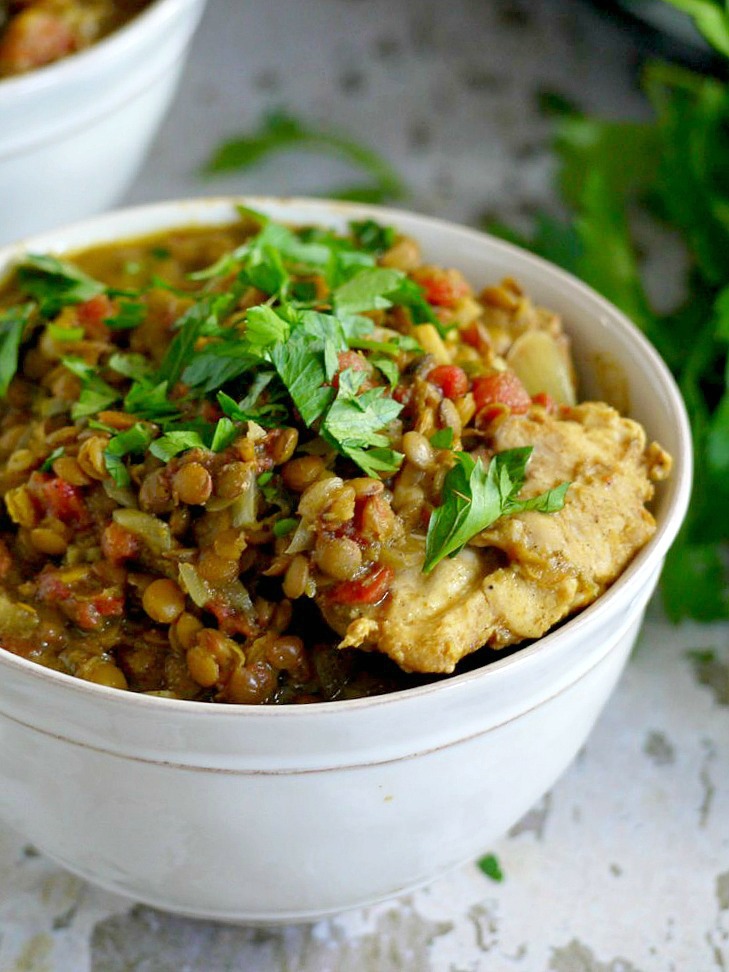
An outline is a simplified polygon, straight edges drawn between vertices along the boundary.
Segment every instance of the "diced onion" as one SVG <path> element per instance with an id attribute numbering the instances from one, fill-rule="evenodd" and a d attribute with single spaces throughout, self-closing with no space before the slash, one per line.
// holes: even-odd
<path id="1" fill-rule="evenodd" d="M 39 621 L 38 613 L 31 607 L 22 603 L 12 601 L 0 592 L 0 633 L 7 635 L 18 635 L 27 634 L 29 630 L 35 627 Z"/>
<path id="2" fill-rule="evenodd" d="M 551 335 L 544 331 L 532 330 L 524 333 L 517 338 L 507 353 L 506 362 L 521 380 L 530 396 L 545 392 L 559 404 L 574 405 L 576 401 L 575 390 L 567 361 Z"/>
<path id="3" fill-rule="evenodd" d="M 258 506 L 258 488 L 254 469 L 250 467 L 246 473 L 245 485 L 243 491 L 235 500 L 230 508 L 232 526 L 237 528 L 254 526 L 257 522 Z"/>
<path id="4" fill-rule="evenodd" d="M 201 578 L 194 566 L 190 564 L 179 564 L 178 572 L 180 586 L 191 598 L 198 607 L 205 607 L 213 598 L 213 592 L 211 588 L 203 578 Z"/>
<path id="5" fill-rule="evenodd" d="M 121 506 L 130 509 L 136 509 L 138 506 L 136 497 L 132 489 L 127 486 L 118 486 L 112 479 L 107 479 L 103 481 L 102 485 L 107 495 Z"/>
<path id="6" fill-rule="evenodd" d="M 298 525 L 285 552 L 288 554 L 296 554 L 309 549 L 313 546 L 315 534 L 313 529 L 301 519 Z"/>
<path id="7" fill-rule="evenodd" d="M 141 537 L 154 553 L 165 553 L 171 549 L 172 541 L 169 525 L 151 514 L 133 509 L 122 509 L 114 511 L 113 516 L 114 521 L 130 532 Z"/>

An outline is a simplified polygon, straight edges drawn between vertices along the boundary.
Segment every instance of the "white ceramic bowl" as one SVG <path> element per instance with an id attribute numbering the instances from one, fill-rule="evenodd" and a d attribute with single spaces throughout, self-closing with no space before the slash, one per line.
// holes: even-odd
<path id="1" fill-rule="evenodd" d="M 116 202 L 127 188 L 141 164 L 162 117 L 174 94 L 189 43 L 204 8 L 205 0 L 157 0 L 132 21 L 88 49 L 29 73 L 0 80 L 0 242 L 6 242 L 102 211 Z"/>
<path id="2" fill-rule="evenodd" d="M 429 261 L 461 268 L 476 286 L 513 274 L 537 300 L 563 314 L 573 339 L 584 397 L 602 394 L 598 380 L 607 359 L 620 364 L 632 403 L 632 414 L 674 455 L 676 468 L 655 499 L 658 531 L 614 586 L 590 608 L 542 640 L 487 667 L 430 685 L 372 699 L 285 707 L 226 706 L 167 700 L 113 691 L 47 670 L 0 650 L 0 814 L 46 854 L 96 884 L 159 907 L 196 916 L 260 923 L 313 919 L 406 891 L 475 856 L 512 825 L 557 779 L 583 744 L 625 664 L 667 550 L 678 529 L 688 504 L 691 474 L 690 437 L 683 405 L 667 369 L 649 344 L 617 310 L 574 278 L 517 248 L 468 229 L 407 213 L 318 201 L 250 199 L 245 203 L 291 223 L 324 223 L 343 229 L 349 219 L 373 217 L 419 238 Z M 230 201 L 207 200 L 120 211 L 31 241 L 33 251 L 60 251 L 184 224 L 228 222 L 235 216 Z M 18 253 L 18 247 L 0 251 L 0 273 Z"/>

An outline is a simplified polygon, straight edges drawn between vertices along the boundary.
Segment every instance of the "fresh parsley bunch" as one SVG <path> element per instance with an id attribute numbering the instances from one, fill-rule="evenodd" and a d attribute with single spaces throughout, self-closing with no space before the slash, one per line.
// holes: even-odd
<path id="1" fill-rule="evenodd" d="M 555 146 L 559 162 L 558 184 L 563 200 L 574 214 L 567 223 L 544 214 L 538 218 L 534 234 L 527 239 L 502 226 L 491 228 L 576 273 L 620 307 L 647 335 L 672 369 L 686 402 L 692 426 L 695 452 L 695 479 L 691 507 L 683 531 L 668 556 L 662 582 L 666 610 L 673 620 L 689 617 L 707 620 L 729 617 L 727 562 L 729 534 L 729 205 L 729 87 L 725 82 L 664 63 L 653 63 L 645 71 L 644 88 L 655 112 L 648 122 L 612 122 L 586 116 L 567 109 L 558 120 Z M 651 303 L 645 288 L 635 227 L 651 220 L 682 241 L 686 258 L 683 300 L 669 312 L 659 312 Z M 721 52 L 729 56 L 729 11 L 720 0 L 672 0 L 675 6 L 693 15 L 700 30 Z"/>

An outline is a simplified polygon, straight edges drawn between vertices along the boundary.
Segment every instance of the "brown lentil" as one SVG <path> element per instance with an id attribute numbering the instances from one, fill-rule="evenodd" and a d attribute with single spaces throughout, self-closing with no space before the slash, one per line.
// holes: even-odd
<path id="1" fill-rule="evenodd" d="M 233 580 L 239 575 L 238 559 L 227 559 L 210 550 L 205 550 L 199 556 L 196 567 L 199 575 L 205 580 L 214 585 L 224 584 Z"/>
<path id="2" fill-rule="evenodd" d="M 194 646 L 187 651 L 186 658 L 188 668 L 193 679 L 200 685 L 204 687 L 212 687 L 220 680 L 220 666 L 216 658 L 201 646 Z"/>
<path id="3" fill-rule="evenodd" d="M 108 445 L 109 440 L 107 436 L 94 435 L 81 443 L 77 457 L 77 462 L 84 473 L 92 479 L 101 481 L 109 477 L 104 457 L 104 453 Z"/>
<path id="4" fill-rule="evenodd" d="M 338 580 L 347 580 L 353 577 L 362 565 L 362 552 L 357 543 L 348 538 L 322 538 L 317 544 L 315 551 L 315 557 L 318 567 L 329 576 Z"/>
<path id="5" fill-rule="evenodd" d="M 223 466 L 215 475 L 214 483 L 215 495 L 225 499 L 232 499 L 238 497 L 248 488 L 250 480 L 249 473 L 249 466 L 243 462 L 233 462 Z"/>
<path id="6" fill-rule="evenodd" d="M 173 478 L 173 487 L 181 502 L 191 505 L 204 505 L 212 494 L 213 483 L 211 475 L 203 465 L 197 462 L 189 462 L 182 466 L 175 474 Z"/>
<path id="7" fill-rule="evenodd" d="M 289 427 L 282 430 L 280 434 L 276 439 L 273 446 L 271 454 L 271 459 L 275 465 L 280 465 L 286 462 L 290 459 L 294 452 L 298 443 L 298 431 L 294 428 Z"/>
<path id="8" fill-rule="evenodd" d="M 185 596 L 173 580 L 162 578 L 154 581 L 146 587 L 143 595 L 142 602 L 145 611 L 152 619 L 164 624 L 172 624 L 181 615 L 185 608 Z"/>
<path id="9" fill-rule="evenodd" d="M 298 553 L 293 559 L 289 565 L 284 578 L 282 587 L 287 598 L 297 599 L 305 594 L 307 582 L 309 578 L 309 568 L 307 558 Z"/>
<path id="10" fill-rule="evenodd" d="M 408 461 L 420 469 L 427 469 L 433 464 L 434 458 L 434 450 L 427 438 L 419 432 L 413 431 L 409 431 L 403 436 L 402 445 L 402 449 Z"/>
<path id="11" fill-rule="evenodd" d="M 70 484 L 78 486 L 87 486 L 94 480 L 84 472 L 77 459 L 70 456 L 62 456 L 55 460 L 52 467 L 55 474 Z"/>
<path id="12" fill-rule="evenodd" d="M 282 469 L 283 482 L 288 489 L 301 494 L 309 487 L 318 480 L 325 470 L 325 463 L 319 456 L 308 455 L 292 459 L 285 464 Z"/>
<path id="13" fill-rule="evenodd" d="M 65 553 L 68 545 L 64 537 L 60 534 L 48 528 L 34 528 L 30 534 L 30 540 L 33 547 L 41 553 L 51 556 L 58 556 Z"/>
<path id="14" fill-rule="evenodd" d="M 276 676 L 271 666 L 266 661 L 257 661 L 253 665 L 238 667 L 233 671 L 226 685 L 223 696 L 225 700 L 239 704 L 261 704 L 268 700 L 276 685 Z"/>

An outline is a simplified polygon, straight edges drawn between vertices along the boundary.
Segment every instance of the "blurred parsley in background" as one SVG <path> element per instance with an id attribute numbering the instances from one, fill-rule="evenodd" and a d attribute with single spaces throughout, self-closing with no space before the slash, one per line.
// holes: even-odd
<path id="1" fill-rule="evenodd" d="M 693 497 L 687 521 L 667 560 L 662 582 L 666 611 L 674 622 L 686 617 L 704 621 L 729 617 L 727 542 L 729 538 L 729 149 L 729 87 L 721 81 L 665 63 L 653 63 L 644 71 L 644 89 L 654 109 L 654 118 L 647 123 L 606 121 L 582 115 L 567 104 L 557 105 L 555 149 L 559 160 L 558 189 L 572 216 L 564 222 L 543 214 L 536 219 L 533 234 L 527 238 L 502 225 L 488 227 L 492 232 L 528 248 L 575 273 L 617 305 L 646 333 L 672 369 L 684 396 L 692 425 L 696 464 Z M 633 226 L 645 219 L 655 220 L 680 237 L 687 255 L 685 287 L 680 305 L 665 314 L 654 309 L 645 291 Z M 697 27 L 719 51 L 729 56 L 729 12 L 722 0 L 667 0 L 694 17 Z"/>

